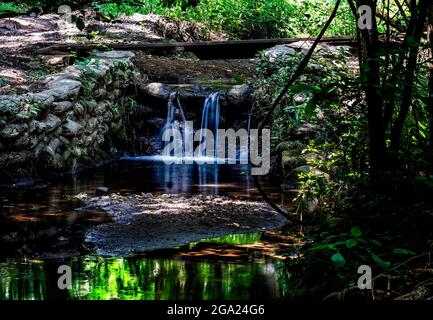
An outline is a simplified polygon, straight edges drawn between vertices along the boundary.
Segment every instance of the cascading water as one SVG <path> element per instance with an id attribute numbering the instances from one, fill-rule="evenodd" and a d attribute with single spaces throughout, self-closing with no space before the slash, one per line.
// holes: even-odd
<path id="1" fill-rule="evenodd" d="M 159 177 L 163 179 L 165 187 L 165 192 L 187 192 L 193 187 L 190 183 L 193 176 L 198 177 L 198 186 L 201 193 L 209 193 L 218 194 L 220 175 L 226 168 L 219 168 L 218 150 L 217 147 L 219 142 L 217 131 L 221 127 L 220 115 L 221 117 L 220 92 L 213 92 L 208 95 L 204 102 L 201 114 L 201 125 L 195 129 L 206 129 L 213 134 L 209 137 L 201 131 L 199 141 L 195 141 L 195 145 L 200 145 L 195 155 L 192 151 L 194 144 L 193 140 L 194 136 L 193 127 L 187 125 L 187 116 L 181 103 L 177 92 L 172 92 L 167 105 L 167 115 L 165 124 L 161 131 L 161 139 L 167 130 L 172 129 L 178 133 L 171 137 L 171 141 L 165 141 L 162 146 L 165 150 L 159 155 L 135 157 L 125 157 L 122 159 L 129 160 L 160 161 L 173 164 L 186 164 L 181 166 L 174 166 L 168 165 L 164 166 L 162 171 L 159 171 Z M 240 159 L 248 156 L 248 150 L 238 149 L 236 158 Z M 251 113 L 250 111 L 248 122 L 248 131 L 250 130 L 251 122 Z M 176 151 L 183 151 L 172 154 L 173 149 L 172 145 L 177 145 Z M 244 174 L 243 178 L 247 179 L 246 183 L 249 187 L 249 176 Z M 195 167 L 194 162 L 199 165 Z"/>
<path id="2" fill-rule="evenodd" d="M 186 138 L 187 134 L 185 125 L 186 121 L 185 113 L 178 97 L 178 92 L 172 92 L 169 99 L 167 109 L 167 116 L 166 123 L 162 130 L 163 134 L 166 130 L 173 129 L 178 129 L 181 134 L 178 141 L 175 141 L 175 143 L 182 146 L 183 153 L 181 154 L 185 155 Z M 176 114 L 178 110 L 181 116 L 181 120 L 180 122 L 176 120 Z M 163 152 L 163 156 L 170 156 L 170 154 L 164 154 Z M 170 141 L 165 141 L 165 147 L 169 142 Z"/>
<path id="3" fill-rule="evenodd" d="M 193 130 L 186 125 L 187 120 L 182 105 L 179 100 L 177 92 L 173 92 L 170 96 L 167 108 L 167 117 L 166 122 L 162 130 L 162 134 L 168 130 L 175 129 L 180 133 L 174 141 L 166 141 L 164 147 L 166 147 L 169 143 L 173 143 L 178 146 L 182 146 L 182 159 L 187 157 L 197 159 L 209 158 L 210 157 L 216 160 L 218 156 L 218 152 L 217 148 L 218 144 L 218 138 L 217 131 L 220 125 L 220 115 L 221 111 L 220 104 L 220 92 L 213 92 L 207 97 L 203 106 L 201 125 L 200 129 L 202 129 L 199 152 L 195 157 L 187 150 L 192 149 L 188 144 L 192 143 L 187 139 L 193 136 L 193 132 L 189 132 L 188 130 Z M 173 157 L 168 151 L 163 151 L 162 156 L 165 157 Z M 176 115 L 180 114 L 180 119 L 176 120 Z M 207 133 L 213 133 L 208 136 Z M 212 150 L 210 154 L 208 150 Z"/>
<path id="4" fill-rule="evenodd" d="M 220 92 L 214 92 L 206 98 L 203 110 L 202 117 L 201 130 L 210 130 L 213 134 L 213 141 L 210 141 L 208 136 L 206 136 L 206 132 L 202 134 L 201 141 L 202 144 L 204 139 L 206 140 L 206 145 L 205 149 L 200 150 L 200 156 L 206 156 L 206 150 L 209 145 L 212 145 L 212 143 L 209 144 L 209 142 L 213 142 L 213 155 L 214 159 L 218 157 L 218 137 L 217 132 L 219 128 L 220 118 Z"/>

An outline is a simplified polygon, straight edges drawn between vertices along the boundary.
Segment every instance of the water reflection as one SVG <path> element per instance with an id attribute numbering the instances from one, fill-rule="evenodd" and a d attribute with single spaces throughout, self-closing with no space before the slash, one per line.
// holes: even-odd
<path id="1" fill-rule="evenodd" d="M 228 261 L 227 256 L 219 255 L 220 259 L 206 260 L 209 254 L 194 254 L 194 247 L 190 256 L 165 256 L 110 259 L 94 256 L 85 256 L 56 260 L 30 260 L 26 258 L 56 247 L 62 253 L 65 238 L 69 238 L 67 249 L 78 253 L 82 242 L 72 241 L 77 233 L 77 226 L 90 226 L 105 221 L 106 216 L 98 212 L 93 213 L 74 210 L 82 204 L 71 196 L 83 193 L 93 195 L 97 187 L 106 186 L 113 192 L 141 193 L 139 192 L 194 194 L 213 194 L 233 196 L 254 200 L 262 199 L 250 181 L 247 165 L 176 165 L 168 166 L 161 162 L 151 161 L 121 161 L 90 173 L 67 177 L 40 190 L 0 190 L 0 249 L 0 299 L 35 299 L 39 300 L 64 299 L 232 299 L 277 298 L 284 296 L 287 287 L 281 261 L 265 258 L 252 261 L 248 259 Z M 57 290 L 57 268 L 64 263 L 73 267 L 73 289 L 66 291 Z M 261 241 L 261 233 L 240 236 L 236 235 L 208 241 L 215 245 L 240 244 L 253 244 Z M 236 254 L 252 257 L 251 249 L 238 247 Z M 212 256 L 218 255 L 219 251 L 212 248 Z"/>
<path id="2" fill-rule="evenodd" d="M 128 300 L 166 300 L 179 299 L 183 300 L 238 299 L 244 300 L 255 299 L 278 299 L 284 297 L 287 291 L 285 284 L 287 280 L 282 261 L 276 260 L 268 260 L 261 263 L 236 263 L 209 261 L 202 261 L 143 257 L 121 258 L 105 258 L 94 256 L 84 256 L 55 261 L 51 260 L 45 261 L 7 261 L 0 264 L 0 300 L 64 300 L 71 299 L 94 300 L 109 300 L 113 299 Z M 212 243 L 251 244 L 260 241 L 260 232 L 255 234 L 235 235 L 207 240 Z M 68 290 L 57 290 L 57 267 L 63 264 L 71 266 L 73 273 L 73 279 L 72 288 Z"/>

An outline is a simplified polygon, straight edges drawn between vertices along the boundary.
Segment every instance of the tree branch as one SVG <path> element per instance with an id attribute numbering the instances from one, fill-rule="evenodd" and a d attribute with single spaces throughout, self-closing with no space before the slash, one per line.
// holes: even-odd
<path id="1" fill-rule="evenodd" d="M 297 69 L 291 78 L 284 87 L 281 92 L 277 97 L 272 103 L 270 109 L 267 114 L 265 118 L 259 127 L 259 131 L 261 131 L 271 119 L 273 113 L 284 97 L 287 92 L 293 84 L 304 71 L 310 60 L 317 46 L 326 32 L 336 15 L 339 7 L 341 3 L 341 0 L 337 0 L 332 13 L 316 39 L 306 55 L 299 65 Z"/>

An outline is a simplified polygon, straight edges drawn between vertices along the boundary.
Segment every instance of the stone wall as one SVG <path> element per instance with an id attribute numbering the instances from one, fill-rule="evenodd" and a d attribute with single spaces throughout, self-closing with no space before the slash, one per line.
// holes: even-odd
<path id="1" fill-rule="evenodd" d="M 136 74 L 133 70 L 131 60 L 135 54 L 128 52 L 112 51 L 114 52 L 94 53 L 90 59 L 66 68 L 63 72 L 46 77 L 43 88 L 40 92 L 17 95 L 5 95 L 0 97 L 0 182 L 30 177 L 51 175 L 76 170 L 86 166 L 95 166 L 116 155 L 118 149 L 126 138 L 124 116 L 130 102 L 125 95 L 125 90 L 135 80 Z"/>

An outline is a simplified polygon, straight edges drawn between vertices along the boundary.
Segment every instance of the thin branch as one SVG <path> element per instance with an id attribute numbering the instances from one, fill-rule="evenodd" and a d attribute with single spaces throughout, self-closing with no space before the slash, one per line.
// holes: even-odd
<path id="1" fill-rule="evenodd" d="M 297 69 L 291 78 L 287 83 L 278 96 L 272 103 L 270 109 L 267 114 L 264 120 L 259 127 L 259 131 L 261 131 L 271 119 L 273 113 L 284 97 L 287 92 L 293 84 L 304 71 L 310 60 L 317 46 L 331 24 L 335 17 L 337 13 L 339 7 L 341 3 L 341 0 L 337 0 L 335 6 L 331 15 L 322 29 L 320 33 L 314 42 L 312 46 L 304 58 L 299 65 Z"/>

